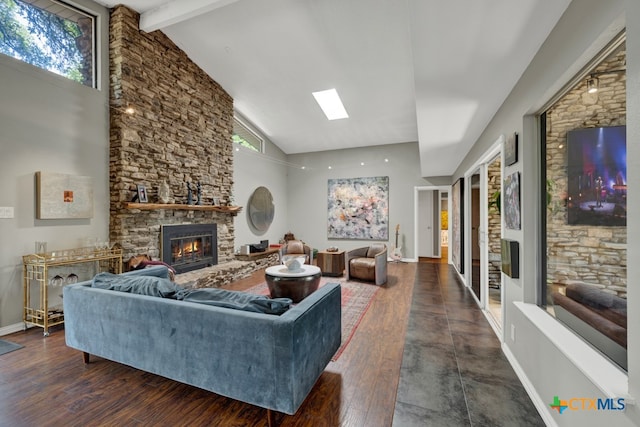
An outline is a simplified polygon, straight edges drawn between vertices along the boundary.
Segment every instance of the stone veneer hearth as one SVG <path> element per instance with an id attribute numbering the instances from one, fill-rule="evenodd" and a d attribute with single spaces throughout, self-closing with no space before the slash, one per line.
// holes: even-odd
<path id="1" fill-rule="evenodd" d="M 233 157 L 231 136 L 233 128 L 233 99 L 224 89 L 197 66 L 172 42 L 160 31 L 146 33 L 138 29 L 139 14 L 123 6 L 118 6 L 111 10 L 110 31 L 110 221 L 109 238 L 122 246 L 125 259 L 135 254 L 148 254 L 155 259 L 160 258 L 160 226 L 168 224 L 197 224 L 214 222 L 218 224 L 218 263 L 223 264 L 234 261 L 234 215 L 227 212 L 161 209 L 153 210 L 128 209 L 126 204 L 132 199 L 136 185 L 146 185 L 149 202 L 158 202 L 158 187 L 164 180 L 173 194 L 169 203 L 187 204 L 187 181 L 194 187 L 200 181 L 202 189 L 202 204 L 211 206 L 214 196 L 219 197 L 224 204 L 229 204 L 233 186 Z M 135 110 L 131 115 L 125 111 L 129 106 Z"/>

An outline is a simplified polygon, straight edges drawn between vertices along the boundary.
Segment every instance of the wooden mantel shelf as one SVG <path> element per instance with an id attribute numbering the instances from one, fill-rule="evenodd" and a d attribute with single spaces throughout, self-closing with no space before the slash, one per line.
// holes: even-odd
<path id="1" fill-rule="evenodd" d="M 129 202 L 125 204 L 125 208 L 128 209 L 151 210 L 178 210 L 201 211 L 213 211 L 233 214 L 237 214 L 243 208 L 240 206 L 224 206 L 202 205 L 172 204 L 146 203 L 139 203 Z"/>

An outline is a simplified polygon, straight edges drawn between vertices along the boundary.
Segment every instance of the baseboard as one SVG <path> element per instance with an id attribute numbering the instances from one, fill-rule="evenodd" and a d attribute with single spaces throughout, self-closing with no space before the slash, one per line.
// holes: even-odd
<path id="1" fill-rule="evenodd" d="M 17 332 L 23 331 L 25 330 L 25 326 L 23 322 L 21 322 L 15 324 L 0 328 L 0 336 L 8 335 Z"/>
<path id="2" fill-rule="evenodd" d="M 557 423 L 550 413 L 547 404 L 539 395 L 521 367 L 513 354 L 508 347 L 503 342 L 502 347 L 503 352 L 507 358 L 530 398 L 547 427 L 558 427 Z"/>

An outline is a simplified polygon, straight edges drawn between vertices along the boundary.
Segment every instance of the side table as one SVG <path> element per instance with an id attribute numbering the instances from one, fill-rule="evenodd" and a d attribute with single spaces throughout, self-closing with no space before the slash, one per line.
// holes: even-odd
<path id="1" fill-rule="evenodd" d="M 333 252 L 331 252 L 324 250 L 326 251 L 318 251 L 317 256 L 317 265 L 321 270 L 323 275 L 328 276 L 342 276 L 345 268 L 345 251 L 341 250 Z"/>
<path id="2" fill-rule="evenodd" d="M 294 303 L 300 302 L 304 298 L 317 290 L 320 282 L 321 272 L 317 266 L 309 265 L 303 265 L 300 269 L 292 271 L 287 269 L 284 265 L 269 266 L 265 271 L 265 278 L 272 298 L 291 298 Z"/>

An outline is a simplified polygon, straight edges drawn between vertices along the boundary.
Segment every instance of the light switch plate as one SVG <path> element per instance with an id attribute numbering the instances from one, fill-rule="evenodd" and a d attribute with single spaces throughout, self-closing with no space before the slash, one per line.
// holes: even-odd
<path id="1" fill-rule="evenodd" d="M 0 207 L 0 218 L 4 218 L 5 219 L 10 218 L 14 218 L 14 208 L 12 207 Z"/>

